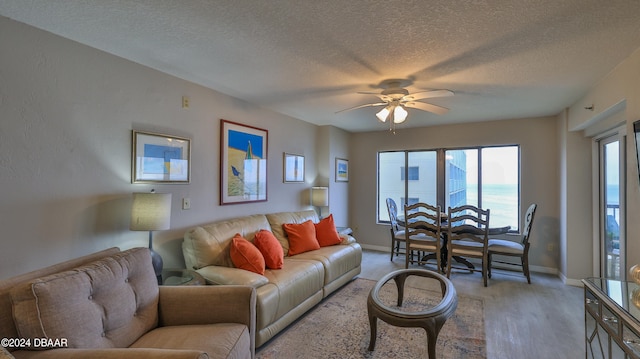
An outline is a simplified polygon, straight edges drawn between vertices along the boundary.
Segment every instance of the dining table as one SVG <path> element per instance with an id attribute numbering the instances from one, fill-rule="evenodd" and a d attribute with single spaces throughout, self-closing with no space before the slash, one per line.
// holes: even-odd
<path id="1" fill-rule="evenodd" d="M 448 216 L 446 213 L 441 213 L 441 223 L 443 230 L 441 232 L 443 243 L 441 254 L 441 270 L 445 270 L 447 263 L 447 231 L 443 229 L 447 228 L 446 227 Z M 490 227 L 488 233 L 491 236 L 500 235 L 508 233 L 512 226 L 502 226 L 500 227 Z M 470 271 L 474 271 L 475 267 L 473 264 L 463 257 L 459 256 L 454 256 L 451 258 L 458 263 L 463 264 L 468 267 Z M 425 262 L 430 259 L 436 259 L 436 253 L 431 253 L 421 258 L 421 262 Z M 397 219 L 399 225 L 405 228 L 406 224 L 404 220 L 404 216 L 398 216 Z"/>

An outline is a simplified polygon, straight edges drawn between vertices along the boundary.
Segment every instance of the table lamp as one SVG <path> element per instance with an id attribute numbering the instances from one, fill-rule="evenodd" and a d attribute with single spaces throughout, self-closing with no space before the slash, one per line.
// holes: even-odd
<path id="1" fill-rule="evenodd" d="M 135 231 L 149 231 L 149 240 L 148 245 L 151 252 L 152 264 L 159 283 L 161 283 L 163 262 L 162 258 L 158 253 L 153 250 L 153 236 L 152 232 L 155 230 L 165 230 L 170 228 L 171 206 L 171 199 L 172 195 L 169 193 L 156 193 L 153 189 L 150 193 L 133 193 L 133 200 L 131 213 L 130 230 Z"/>
<path id="2" fill-rule="evenodd" d="M 311 187 L 311 205 L 317 207 L 319 217 L 322 219 L 322 208 L 320 207 L 325 207 L 329 205 L 329 198 L 328 187 Z"/>

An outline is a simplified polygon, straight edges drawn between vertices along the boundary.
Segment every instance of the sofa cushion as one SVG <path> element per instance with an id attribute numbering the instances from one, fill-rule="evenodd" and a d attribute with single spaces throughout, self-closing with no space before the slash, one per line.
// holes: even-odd
<path id="1" fill-rule="evenodd" d="M 187 349 L 193 349 L 200 350 L 208 354 L 209 358 L 251 359 L 251 346 L 249 329 L 245 325 L 237 323 L 219 323 L 221 324 L 201 325 L 186 325 L 157 328 L 144 335 L 131 345 L 131 348 Z"/>
<path id="2" fill-rule="evenodd" d="M 248 271 L 236 269 L 238 268 L 219 266 L 208 266 L 195 271 L 203 276 L 208 284 L 221 285 L 245 285 L 257 288 L 268 283 L 268 279 L 263 275 Z"/>
<path id="3" fill-rule="evenodd" d="M 213 223 L 191 229 L 185 233 L 182 248 L 187 268 L 194 269 L 199 269 L 211 265 L 233 267 L 232 261 L 230 257 L 230 250 L 231 240 L 237 232 L 243 237 L 253 243 L 255 234 L 262 229 L 270 229 L 269 223 L 264 215 L 252 215 L 245 217 Z"/>
<path id="4" fill-rule="evenodd" d="M 262 288 L 257 289 L 258 300 L 257 307 L 257 320 L 259 328 L 263 328 L 288 313 L 299 305 L 320 292 L 321 294 L 325 275 L 325 271 L 323 266 L 320 262 L 313 260 L 298 260 L 293 257 L 285 257 L 284 264 L 282 270 L 269 270 L 265 271 L 265 275 L 269 280 L 269 284 L 264 286 L 266 288 L 276 287 L 277 289 L 266 296 Z"/>
<path id="5" fill-rule="evenodd" d="M 11 338 L 19 337 L 13 319 L 11 297 L 10 292 L 12 288 L 23 283 L 30 282 L 38 278 L 63 271 L 72 269 L 77 267 L 116 253 L 120 253 L 120 248 L 114 247 L 56 264 L 30 272 L 6 279 L 0 280 L 0 336 Z"/>
<path id="6" fill-rule="evenodd" d="M 157 326 L 158 288 L 149 250 L 145 248 L 134 248 L 74 269 L 36 279 L 31 282 L 16 286 L 11 291 L 14 321 L 21 337 L 28 338 L 66 338 L 69 348 L 96 348 L 127 347 L 145 333 Z"/>
<path id="7" fill-rule="evenodd" d="M 321 247 L 336 245 L 341 243 L 342 239 L 339 235 L 336 229 L 333 218 L 332 213 L 329 216 L 321 220 L 315 224 L 316 236 L 318 242 Z"/>
<path id="8" fill-rule="evenodd" d="M 306 210 L 308 211 L 290 212 L 283 212 L 267 214 L 266 217 L 273 233 L 283 247 L 284 255 L 288 257 L 289 245 L 289 241 L 283 225 L 287 223 L 294 223 L 299 224 L 309 220 L 316 224 L 319 220 L 317 214 L 314 210 Z"/>
<path id="9" fill-rule="evenodd" d="M 266 230 L 262 230 L 255 234 L 254 244 L 261 252 L 264 258 L 266 267 L 270 269 L 281 269 L 283 265 L 284 253 L 282 247 L 272 232 Z"/>
<path id="10" fill-rule="evenodd" d="M 324 285 L 327 285 L 351 270 L 360 266 L 362 259 L 362 252 L 359 244 L 348 244 L 346 245 L 339 245 L 323 247 L 317 250 L 300 254 L 290 258 L 302 260 L 312 260 L 321 262 L 324 267 Z"/>
<path id="11" fill-rule="evenodd" d="M 14 356 L 9 353 L 5 348 L 6 347 L 0 346 L 0 359 L 14 359 Z"/>
<path id="12" fill-rule="evenodd" d="M 289 250 L 288 255 L 291 256 L 302 253 L 318 249 L 321 248 L 317 240 L 316 236 L 314 223 L 310 220 L 309 220 L 300 224 L 290 223 L 283 225 L 287 234 L 289 242 Z"/>
<path id="13" fill-rule="evenodd" d="M 233 237 L 230 252 L 230 256 L 235 267 L 259 274 L 264 274 L 265 268 L 265 260 L 258 248 L 239 234 L 237 234 Z"/>

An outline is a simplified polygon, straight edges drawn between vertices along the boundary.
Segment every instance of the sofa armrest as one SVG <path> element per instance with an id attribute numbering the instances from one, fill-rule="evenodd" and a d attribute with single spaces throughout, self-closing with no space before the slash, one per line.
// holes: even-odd
<path id="1" fill-rule="evenodd" d="M 352 236 L 348 234 L 344 233 L 339 233 L 339 235 L 342 240 L 343 241 L 339 244 L 347 244 L 356 243 L 356 239 Z"/>
<path id="2" fill-rule="evenodd" d="M 208 284 L 223 285 L 239 285 L 250 286 L 254 288 L 258 288 L 270 282 L 265 276 L 242 269 L 222 266 L 216 266 L 212 265 L 198 269 L 197 272 L 204 277 Z"/>
<path id="3" fill-rule="evenodd" d="M 219 286 L 160 286 L 158 310 L 159 318 L 159 326 L 191 325 L 223 323 L 239 323 L 247 326 L 250 334 L 250 344 L 253 358 L 255 351 L 256 321 L 256 292 L 254 288 L 246 286 L 217 285 Z"/>
<path id="4" fill-rule="evenodd" d="M 217 286 L 159 286 L 159 326 L 166 326 L 225 323 L 238 323 L 247 325 L 251 331 L 255 324 L 256 292 L 252 287 L 244 286 L 232 286 L 221 285 Z"/>
<path id="5" fill-rule="evenodd" d="M 22 358 L 37 359 L 87 359 L 85 358 L 98 359 L 144 358 L 159 359 L 206 359 L 210 357 L 207 354 L 198 350 L 174 350 L 143 348 L 115 348 L 93 349 L 75 349 L 57 349 L 37 351 L 24 351 L 22 350 L 11 353 L 18 359 Z"/>

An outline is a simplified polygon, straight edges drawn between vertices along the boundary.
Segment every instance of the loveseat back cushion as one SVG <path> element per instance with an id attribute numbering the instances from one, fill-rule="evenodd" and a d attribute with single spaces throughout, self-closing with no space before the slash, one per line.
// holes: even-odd
<path id="1" fill-rule="evenodd" d="M 266 217 L 271 227 L 272 232 L 276 237 L 282 246 L 284 251 L 285 256 L 289 256 L 289 243 L 287 235 L 283 225 L 286 224 L 301 224 L 309 220 L 310 220 L 314 223 L 318 223 L 319 219 L 316 212 L 313 210 L 306 210 L 308 211 L 288 212 L 284 212 L 267 214 Z"/>
<path id="2" fill-rule="evenodd" d="M 0 280 L 0 338 L 16 338 L 18 335 L 13 319 L 11 296 L 10 293 L 12 288 L 26 282 L 30 282 L 37 278 L 71 269 L 120 252 L 120 248 L 114 247 L 56 264 L 40 269 L 3 280 Z M 15 348 L 9 348 L 9 351 L 14 351 Z"/>
<path id="3" fill-rule="evenodd" d="M 128 347 L 145 333 L 157 326 L 158 320 L 158 285 L 152 265 L 150 253 L 147 248 L 134 248 L 71 270 L 39 278 L 29 283 L 14 287 L 11 292 L 14 320 L 20 337 L 29 338 L 66 339 L 67 346 L 71 348 L 97 348 Z"/>
<path id="4" fill-rule="evenodd" d="M 193 228 L 185 233 L 182 248 L 187 268 L 197 270 L 204 267 L 212 265 L 230 267 L 234 266 L 230 256 L 230 247 L 233 236 L 238 233 L 244 238 L 251 242 L 253 242 L 256 233 L 263 229 L 270 229 L 269 223 L 264 215 L 252 215 L 235 219 L 217 222 Z"/>

